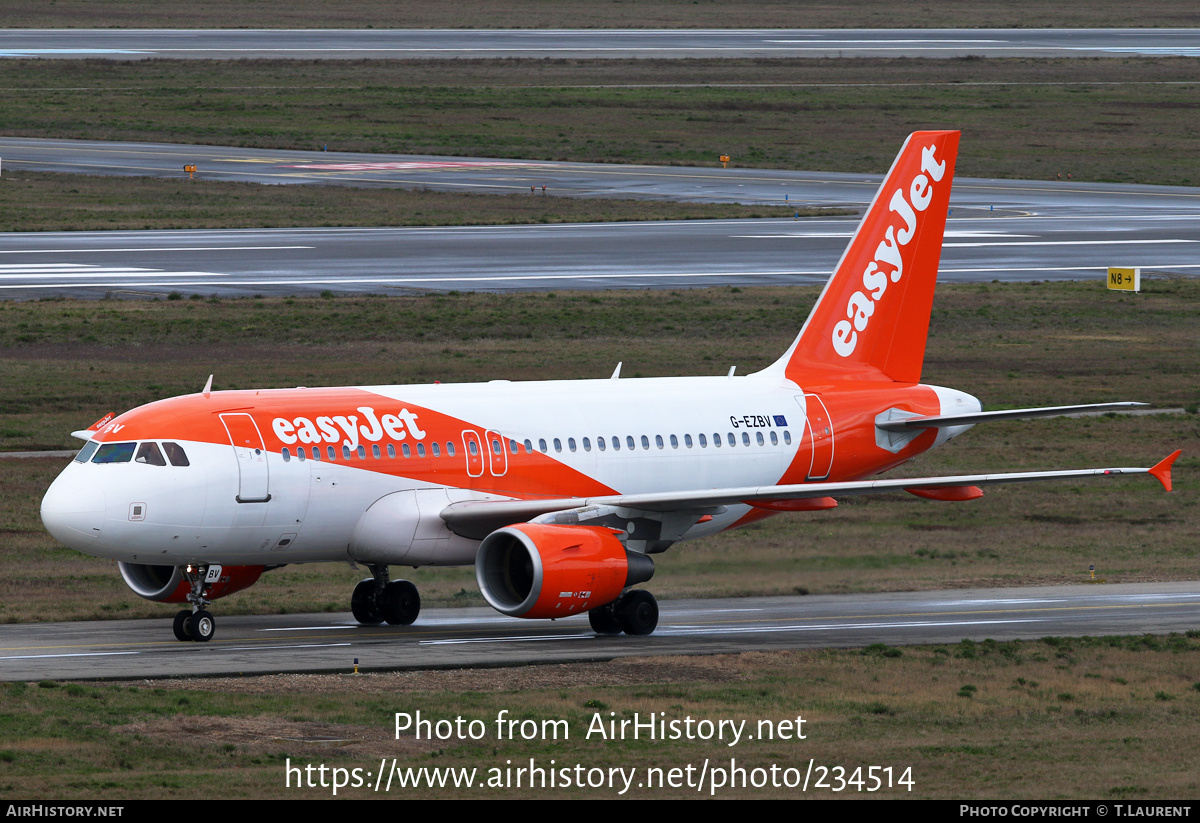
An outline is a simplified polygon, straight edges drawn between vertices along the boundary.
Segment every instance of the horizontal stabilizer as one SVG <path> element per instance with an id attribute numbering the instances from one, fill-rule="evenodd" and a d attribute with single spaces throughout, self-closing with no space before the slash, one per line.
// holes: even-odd
<path id="1" fill-rule="evenodd" d="M 1148 406 L 1150 404 L 1138 402 L 1117 402 L 1109 403 L 1020 409 L 908 418 L 877 423 L 878 428 L 887 431 L 907 431 L 915 429 L 951 427 L 1001 420 L 1064 416 L 1076 414 L 1101 413 L 1111 411 L 1127 411 Z"/>

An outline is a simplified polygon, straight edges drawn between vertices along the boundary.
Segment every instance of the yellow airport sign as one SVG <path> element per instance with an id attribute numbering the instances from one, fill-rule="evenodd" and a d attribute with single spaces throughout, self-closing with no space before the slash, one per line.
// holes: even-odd
<path id="1" fill-rule="evenodd" d="M 1140 268 L 1128 268 L 1108 267 L 1108 289 L 1140 292 Z"/>

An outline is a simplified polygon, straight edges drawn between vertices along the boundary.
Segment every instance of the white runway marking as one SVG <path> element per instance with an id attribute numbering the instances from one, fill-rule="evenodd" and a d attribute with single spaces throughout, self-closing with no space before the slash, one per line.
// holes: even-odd
<path id="1" fill-rule="evenodd" d="M 905 629 L 916 628 L 972 626 L 1046 622 L 1040 618 L 1017 618 L 1007 619 L 956 621 L 870 622 L 858 623 L 798 624 L 778 626 L 733 626 L 727 627 L 706 625 L 684 626 L 659 626 L 655 635 L 702 632 L 710 635 L 719 634 L 775 633 L 788 631 L 797 632 L 851 630 L 870 629 Z"/>
<path id="2" fill-rule="evenodd" d="M 221 651 L 239 651 L 248 650 L 253 651 L 279 649 L 321 648 L 351 646 L 349 642 L 341 643 L 319 644 L 294 644 L 271 646 L 228 647 L 216 647 Z"/>
<path id="3" fill-rule="evenodd" d="M 554 640 L 589 639 L 597 637 L 597 635 L 589 633 L 587 634 L 557 635 L 541 635 L 521 637 L 475 638 L 454 639 L 419 641 L 418 645 L 446 645 L 492 643 L 507 643 Z"/>
<path id="4" fill-rule="evenodd" d="M 1134 239 L 1130 240 L 1091 240 L 1067 241 L 1047 240 L 1006 242 L 1008 241 L 961 243 L 944 243 L 942 248 L 964 248 L 1006 246 L 1078 246 L 1129 245 L 1144 245 L 1190 243 L 1195 243 L 1200 241 L 1184 239 Z"/>
<path id="5" fill-rule="evenodd" d="M 0 660 L 44 659 L 57 658 L 91 657 L 98 656 L 109 656 L 132 655 L 140 654 L 140 652 L 128 651 L 124 652 L 108 652 L 74 653 L 10 656 L 0 657 Z"/>
<path id="6" fill-rule="evenodd" d="M 171 247 L 122 248 L 109 248 L 101 247 L 85 249 L 74 248 L 54 249 L 32 249 L 28 250 L 14 249 L 0 250 L 0 254 L 46 254 L 91 253 L 175 252 L 220 251 L 292 250 L 303 249 L 315 249 L 315 246 L 301 245 L 287 245 L 285 246 L 217 246 Z"/>
<path id="7" fill-rule="evenodd" d="M 51 279 L 59 279 L 89 277 L 114 278 L 180 277 L 226 277 L 230 275 L 213 272 L 198 272 L 194 271 L 172 272 L 156 269 L 121 267 L 105 267 L 69 264 L 51 264 L 42 266 L 0 265 L 0 280 L 21 280 L 34 278 Z"/>

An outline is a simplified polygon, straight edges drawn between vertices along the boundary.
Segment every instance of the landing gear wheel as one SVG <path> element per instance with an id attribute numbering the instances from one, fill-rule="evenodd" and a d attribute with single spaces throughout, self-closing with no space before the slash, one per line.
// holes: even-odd
<path id="1" fill-rule="evenodd" d="M 352 593 L 351 604 L 352 612 L 356 620 L 362 625 L 378 625 L 384 621 L 384 616 L 380 610 L 376 595 L 376 585 L 373 577 L 361 581 L 356 585 Z"/>
<path id="2" fill-rule="evenodd" d="M 201 609 L 192 614 L 190 622 L 189 632 L 193 640 L 201 642 L 206 642 L 210 640 L 215 633 L 215 619 L 208 611 Z"/>
<path id="3" fill-rule="evenodd" d="M 193 639 L 190 631 L 192 612 L 188 610 L 181 610 L 175 616 L 173 626 L 174 636 L 180 641 L 190 641 Z"/>
<path id="4" fill-rule="evenodd" d="M 650 635 L 655 630 L 658 620 L 658 608 L 656 600 L 650 592 L 643 590 L 630 590 L 618 602 L 616 614 L 621 627 L 627 635 L 642 636 Z"/>
<path id="5" fill-rule="evenodd" d="M 418 617 L 420 610 L 420 597 L 416 586 L 410 582 L 405 580 L 389 582 L 384 588 L 378 600 L 379 610 L 386 622 L 392 625 L 411 625 Z"/>
<path id="6" fill-rule="evenodd" d="M 588 611 L 589 622 L 596 635 L 609 636 L 621 634 L 622 626 L 614 610 L 615 602 Z"/>

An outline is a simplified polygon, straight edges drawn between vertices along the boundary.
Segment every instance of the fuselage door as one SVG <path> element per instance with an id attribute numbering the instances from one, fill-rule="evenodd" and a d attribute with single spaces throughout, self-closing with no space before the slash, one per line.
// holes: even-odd
<path id="1" fill-rule="evenodd" d="M 236 498 L 239 503 L 249 503 L 266 502 L 270 500 L 268 466 L 262 436 L 252 417 L 245 413 L 228 413 L 219 415 L 230 439 L 237 462 L 239 474 L 239 490 Z"/>
<path id="2" fill-rule="evenodd" d="M 490 471 L 493 476 L 499 477 L 505 475 L 507 471 L 507 453 L 504 439 L 498 432 L 488 430 L 486 434 Z"/>
<path id="3" fill-rule="evenodd" d="M 812 450 L 812 462 L 807 478 L 810 482 L 824 480 L 829 477 L 834 455 L 834 434 L 829 413 L 820 397 L 814 394 L 805 394 L 807 418 L 806 423 Z"/>
<path id="4" fill-rule="evenodd" d="M 470 477 L 477 477 L 482 476 L 484 469 L 484 458 L 478 433 L 473 430 L 463 430 L 462 435 L 464 450 L 467 466 L 467 472 Z"/>

